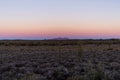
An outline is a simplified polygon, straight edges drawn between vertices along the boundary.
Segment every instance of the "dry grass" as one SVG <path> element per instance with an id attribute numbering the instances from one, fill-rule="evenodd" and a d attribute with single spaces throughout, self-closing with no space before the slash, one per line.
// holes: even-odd
<path id="1" fill-rule="evenodd" d="M 0 79 L 5 80 L 120 80 L 120 54 L 120 49 L 119 40 L 106 40 L 102 41 L 92 40 L 85 40 L 77 41 L 79 40 L 59 41 L 54 41 L 51 40 L 47 41 L 0 41 Z"/>

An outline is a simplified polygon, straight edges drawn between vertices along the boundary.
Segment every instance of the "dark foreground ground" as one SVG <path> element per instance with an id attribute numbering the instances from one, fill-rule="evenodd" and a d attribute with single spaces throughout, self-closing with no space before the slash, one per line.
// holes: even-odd
<path id="1" fill-rule="evenodd" d="M 99 40 L 100 41 L 92 40 L 85 40 L 81 41 L 75 40 L 71 40 L 73 41 L 0 41 L 0 80 L 120 80 L 120 41 L 118 40 L 103 40 L 105 41 Z"/>

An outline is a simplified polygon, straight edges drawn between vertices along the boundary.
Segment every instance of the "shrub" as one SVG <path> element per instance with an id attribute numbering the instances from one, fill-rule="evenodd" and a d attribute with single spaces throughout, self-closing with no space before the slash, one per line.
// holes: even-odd
<path id="1" fill-rule="evenodd" d="M 68 77 L 67 80 L 85 80 L 83 76 L 71 76 L 73 77 Z"/>

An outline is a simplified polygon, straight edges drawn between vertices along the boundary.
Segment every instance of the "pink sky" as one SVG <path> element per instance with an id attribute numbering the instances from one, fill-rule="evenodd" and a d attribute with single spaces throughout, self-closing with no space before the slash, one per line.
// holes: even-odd
<path id="1" fill-rule="evenodd" d="M 64 25 L 66 24 L 61 25 L 57 24 L 59 25 L 56 24 L 50 25 L 51 24 L 47 25 L 32 25 L 33 23 L 30 25 L 31 24 L 26 24 L 22 25 L 24 24 L 19 25 L 19 27 L 16 27 L 17 23 L 16 25 L 9 24 L 5 25 L 3 25 L 7 27 L 2 27 L 0 30 L 0 35 L 2 36 L 11 37 L 9 36 L 14 37 L 23 37 L 21 36 L 26 37 L 44 37 L 45 35 L 45 39 L 47 37 L 70 37 L 74 36 L 72 37 L 76 36 L 80 37 L 84 36 L 88 37 L 86 36 L 90 37 L 90 36 L 92 37 L 101 36 L 99 37 L 104 36 L 119 36 L 119 31 L 120 33 L 119 29 L 120 31 L 119 27 L 112 28 L 112 26 L 111 25 L 107 26 L 109 25 L 104 25 L 106 27 L 100 27 L 100 26 L 104 26 L 99 24 L 98 25 L 93 24 L 89 24 L 85 25 L 87 24 L 70 25 Z M 98 27 L 97 27 L 95 26 L 99 26 Z M 10 26 L 6 26 L 8 25 Z M 23 27 L 20 27 L 21 26 Z"/>
<path id="2" fill-rule="evenodd" d="M 86 0 L 85 1 L 79 0 L 75 0 L 77 1 L 71 0 L 65 0 L 67 1 L 62 0 L 58 1 L 54 0 L 50 1 L 48 0 L 42 1 L 38 0 L 32 1 L 33 0 L 18 1 L 12 0 L 7 2 L 5 1 L 0 1 L 0 11 L 1 9 L 0 18 L 0 39 L 5 38 L 28 38 L 28 37 L 33 39 L 36 38 L 42 39 L 45 38 L 61 37 L 78 38 L 120 38 L 120 12 L 120 5 L 117 3 L 120 3 L 120 2 L 106 1 L 100 0 L 102 1 Z"/>

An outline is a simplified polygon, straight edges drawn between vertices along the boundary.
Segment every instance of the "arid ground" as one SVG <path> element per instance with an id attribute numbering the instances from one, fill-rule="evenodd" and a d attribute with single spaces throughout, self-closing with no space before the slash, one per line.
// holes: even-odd
<path id="1" fill-rule="evenodd" d="M 19 40 L 11 41 L 3 40 L 5 41 L 0 41 L 0 80 L 120 80 L 120 40 L 60 40 L 62 41 L 57 40 L 53 40 L 33 41 L 23 41 Z"/>

